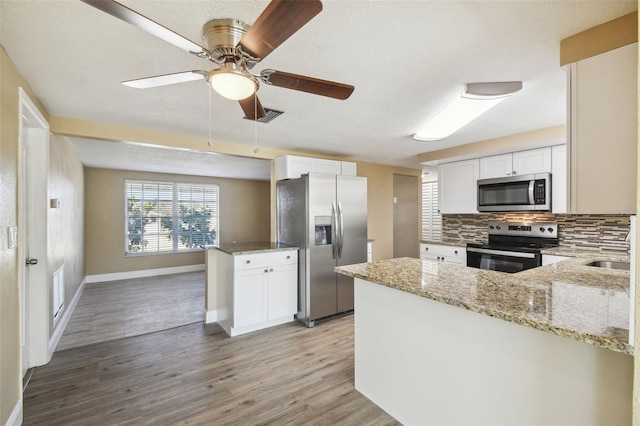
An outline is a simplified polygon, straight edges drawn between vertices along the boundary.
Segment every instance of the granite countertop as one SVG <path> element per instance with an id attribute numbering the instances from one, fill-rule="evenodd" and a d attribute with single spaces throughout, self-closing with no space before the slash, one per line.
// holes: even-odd
<path id="1" fill-rule="evenodd" d="M 559 246 L 552 248 L 540 250 L 543 255 L 551 255 L 571 257 L 575 257 L 594 260 L 606 260 L 624 262 L 630 262 L 630 256 L 628 252 L 599 250 L 592 250 L 563 246 Z"/>
<path id="2" fill-rule="evenodd" d="M 300 248 L 282 243 L 267 241 L 256 241 L 254 242 L 226 243 L 218 246 L 208 245 L 203 247 L 206 249 L 217 249 L 228 254 L 233 255 L 278 251 L 297 250 Z"/>
<path id="3" fill-rule="evenodd" d="M 629 312 L 629 285 L 630 275 L 628 271 L 610 270 L 586 266 L 589 261 L 604 258 L 598 256 L 590 258 L 574 258 L 514 274 L 485 270 L 447 263 L 409 258 L 402 258 L 351 265 L 334 268 L 337 272 L 437 301 L 558 335 L 626 354 L 633 354 L 633 348 L 628 344 Z"/>

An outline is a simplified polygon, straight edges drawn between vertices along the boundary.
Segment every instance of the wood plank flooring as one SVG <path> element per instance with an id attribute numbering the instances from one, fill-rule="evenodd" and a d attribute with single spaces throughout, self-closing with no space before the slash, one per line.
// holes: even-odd
<path id="1" fill-rule="evenodd" d="M 204 298 L 204 272 L 192 272 L 178 274 L 131 279 L 100 283 L 87 284 L 56 349 L 61 350 L 114 339 L 154 332 L 201 321 L 203 320 Z"/>
<path id="2" fill-rule="evenodd" d="M 218 325 L 198 323 L 149 334 L 105 342 L 56 352 L 48 365 L 36 368 L 24 395 L 24 425 L 290 425 L 393 425 L 400 424 L 354 389 L 353 315 L 318 324 L 311 330 L 296 322 L 232 338 L 228 337 Z"/>

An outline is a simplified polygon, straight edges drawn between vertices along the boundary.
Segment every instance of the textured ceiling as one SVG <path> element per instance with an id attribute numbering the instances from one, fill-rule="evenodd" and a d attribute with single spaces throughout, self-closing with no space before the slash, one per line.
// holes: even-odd
<path id="1" fill-rule="evenodd" d="M 146 90 L 124 87 L 119 81 L 188 70 L 215 68 L 211 62 L 196 57 L 77 0 L 0 0 L 0 41 L 51 115 L 178 133 L 208 139 L 210 130 L 209 101 L 212 105 L 211 126 L 213 139 L 246 144 L 340 156 L 381 163 L 417 167 L 416 153 L 562 124 L 566 114 L 565 72 L 559 67 L 559 42 L 563 38 L 638 9 L 635 1 L 323 1 L 324 10 L 256 67 L 254 71 L 270 68 L 352 84 L 357 88 L 346 102 L 264 85 L 258 91 L 263 106 L 286 112 L 267 125 L 244 120 L 239 104 L 210 93 L 204 80 Z M 462 90 L 466 82 L 501 81 L 522 79 L 525 88 L 446 140 L 438 142 L 416 142 L 410 137 L 422 124 Z M 232 17 L 252 23 L 268 3 L 264 1 L 194 0 L 122 0 L 125 5 L 199 43 L 201 26 L 211 18 Z"/>

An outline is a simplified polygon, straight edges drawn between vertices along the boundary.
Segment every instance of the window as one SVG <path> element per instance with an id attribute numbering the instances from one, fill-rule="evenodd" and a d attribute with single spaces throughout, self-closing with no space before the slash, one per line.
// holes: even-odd
<path id="1" fill-rule="evenodd" d="M 438 211 L 438 181 L 423 181 L 422 186 L 422 240 L 437 240 L 441 238 L 442 232 L 442 220 L 441 215 Z"/>
<path id="2" fill-rule="evenodd" d="M 150 181 L 126 180 L 126 226 L 125 251 L 127 255 L 175 252 L 201 249 L 201 245 L 218 243 L 218 199 L 219 189 L 218 185 Z"/>

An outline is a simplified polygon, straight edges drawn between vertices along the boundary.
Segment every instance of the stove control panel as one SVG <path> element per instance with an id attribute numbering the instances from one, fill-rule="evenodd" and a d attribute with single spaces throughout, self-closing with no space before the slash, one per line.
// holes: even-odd
<path id="1" fill-rule="evenodd" d="M 517 236 L 551 238 L 558 238 L 558 225 L 554 223 L 540 222 L 542 223 L 524 223 L 502 222 L 489 222 L 488 227 L 488 231 L 489 235 L 498 235 Z"/>

